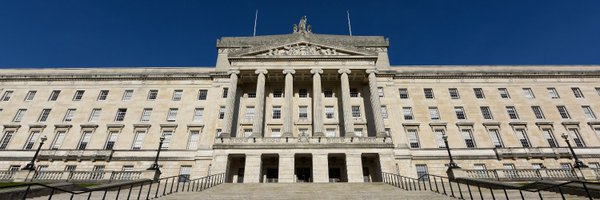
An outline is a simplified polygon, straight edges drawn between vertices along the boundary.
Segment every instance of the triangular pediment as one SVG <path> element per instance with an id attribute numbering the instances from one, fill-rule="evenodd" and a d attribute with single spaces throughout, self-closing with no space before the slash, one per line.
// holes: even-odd
<path id="1" fill-rule="evenodd" d="M 290 43 L 257 47 L 250 48 L 235 52 L 232 52 L 231 57 L 282 57 L 315 56 L 322 56 L 326 57 L 331 56 L 370 56 L 377 55 L 376 52 L 372 52 L 364 49 L 357 49 L 352 47 L 337 45 L 332 45 L 312 42 L 304 41 L 300 41 L 298 42 Z"/>

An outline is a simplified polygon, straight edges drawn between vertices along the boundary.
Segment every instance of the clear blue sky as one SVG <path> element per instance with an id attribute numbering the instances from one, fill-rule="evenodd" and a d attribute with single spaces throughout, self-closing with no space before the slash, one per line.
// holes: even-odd
<path id="1" fill-rule="evenodd" d="M 531 0 L 486 0 L 336 1 L 315 0 L 281 1 L 223 1 L 215 2 L 175 0 L 171 1 L 143 0 L 37 0 L 0 0 L 0 68 L 38 67 L 104 67 L 133 66 L 214 66 L 216 57 L 216 39 L 223 36 L 251 36 L 255 9 L 259 9 L 257 35 L 288 34 L 301 15 L 307 15 L 314 32 L 326 34 L 348 34 L 346 15 L 346 10 L 350 10 L 354 35 L 382 35 L 390 38 L 389 54 L 392 65 L 466 64 L 600 64 L 600 1 L 585 0 L 577 1 Z"/>

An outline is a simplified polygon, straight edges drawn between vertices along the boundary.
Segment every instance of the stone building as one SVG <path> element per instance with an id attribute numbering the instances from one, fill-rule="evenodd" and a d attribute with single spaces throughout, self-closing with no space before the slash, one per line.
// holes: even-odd
<path id="1" fill-rule="evenodd" d="M 302 19 L 291 34 L 248 37 L 223 37 L 217 41 L 218 58 L 214 67 L 100 68 L 0 69 L 0 170 L 17 170 L 29 162 L 43 136 L 47 138 L 36 161 L 37 171 L 141 171 L 152 165 L 162 135 L 165 139 L 159 162 L 164 176 L 183 174 L 198 177 L 213 173 L 226 172 L 228 182 L 350 182 L 381 181 L 380 171 L 415 177 L 422 173 L 445 174 L 449 157 L 442 137 L 446 135 L 456 163 L 464 169 L 510 169 L 571 168 L 573 160 L 561 135 L 565 132 L 582 161 L 591 167 L 598 167 L 600 147 L 600 121 L 594 113 L 600 109 L 600 66 L 390 66 L 387 52 L 390 42 L 382 36 L 355 36 L 315 34 Z"/>

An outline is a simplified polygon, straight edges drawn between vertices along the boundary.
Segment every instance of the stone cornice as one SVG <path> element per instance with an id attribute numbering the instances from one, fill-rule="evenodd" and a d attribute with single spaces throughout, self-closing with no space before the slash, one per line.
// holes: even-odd
<path id="1" fill-rule="evenodd" d="M 178 73 L 174 68 L 172 72 L 164 73 L 107 73 L 97 74 L 91 73 L 87 74 L 79 73 L 20 73 L 0 75 L 0 82 L 7 81 L 21 81 L 25 80 L 30 81 L 58 81 L 81 80 L 103 81 L 110 80 L 210 80 L 216 77 L 227 77 L 227 72 L 213 72 L 191 73 Z"/>

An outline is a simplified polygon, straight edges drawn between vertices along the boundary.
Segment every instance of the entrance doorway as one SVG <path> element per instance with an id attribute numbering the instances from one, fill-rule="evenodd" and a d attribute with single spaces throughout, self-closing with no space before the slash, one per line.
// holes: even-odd
<path id="1" fill-rule="evenodd" d="M 348 181 L 347 176 L 346 163 L 346 159 L 345 154 L 329 154 L 328 157 L 328 166 L 329 178 L 329 182 L 346 182 Z"/>
<path id="2" fill-rule="evenodd" d="M 375 153 L 366 153 L 361 155 L 361 158 L 363 170 L 363 176 L 364 182 L 380 182 L 382 181 L 381 174 L 381 168 L 380 164 L 379 155 Z"/>
<path id="3" fill-rule="evenodd" d="M 296 154 L 294 164 L 295 162 L 295 172 L 296 182 L 312 182 L 312 155 L 310 154 Z"/>
<path id="4" fill-rule="evenodd" d="M 278 181 L 279 169 L 279 156 L 276 154 L 263 154 L 261 157 L 261 175 L 260 182 L 263 183 L 277 183 Z"/>
<path id="5" fill-rule="evenodd" d="M 245 155 L 241 154 L 232 154 L 228 156 L 227 167 L 227 171 L 226 182 L 231 183 L 243 183 L 244 178 L 245 164 Z"/>

